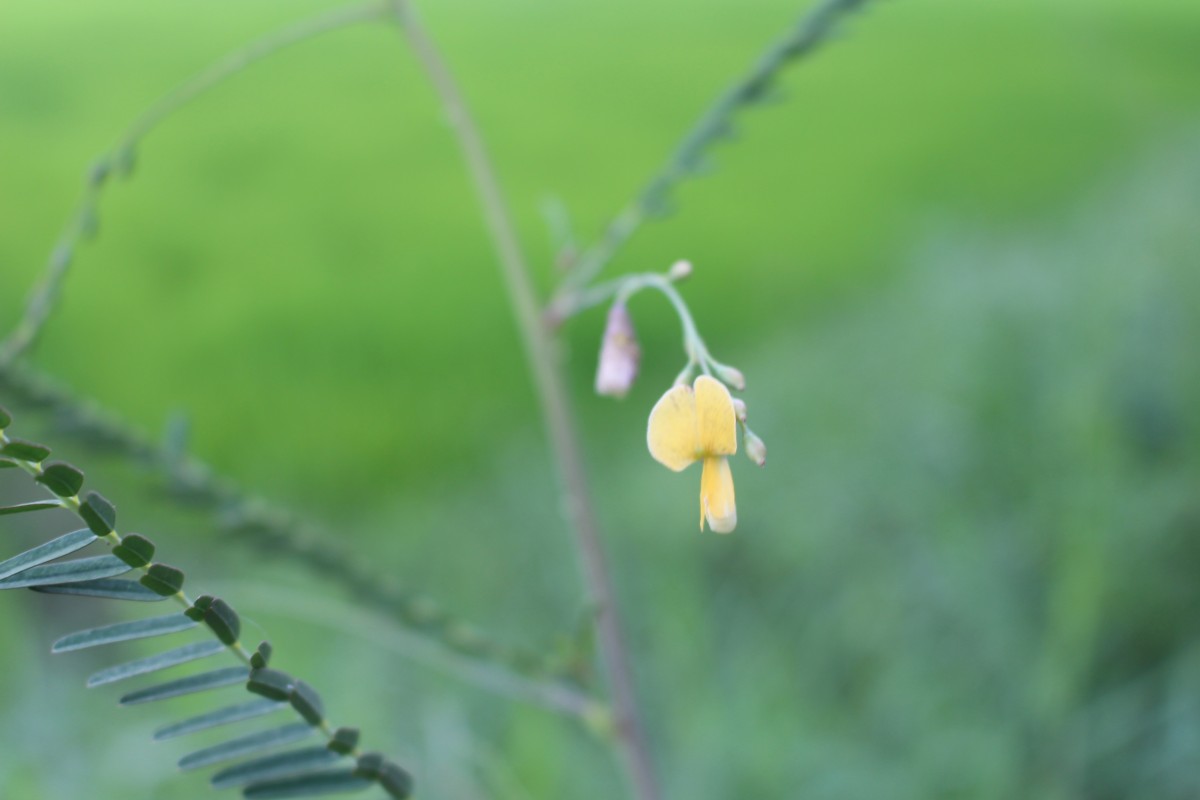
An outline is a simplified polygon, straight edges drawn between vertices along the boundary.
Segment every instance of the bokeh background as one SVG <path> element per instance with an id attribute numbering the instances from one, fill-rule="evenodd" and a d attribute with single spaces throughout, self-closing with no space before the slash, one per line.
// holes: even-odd
<path id="1" fill-rule="evenodd" d="M 645 229 L 610 268 L 613 274 L 692 259 L 697 272 L 683 290 L 715 355 L 746 372 L 751 423 L 771 448 L 767 469 L 735 461 L 741 525 L 730 538 L 695 532 L 697 474 L 669 474 L 644 452 L 645 415 L 682 364 L 677 322 L 657 297 L 632 304 L 646 357 L 642 379 L 623 403 L 589 394 L 603 312 L 572 321 L 563 344 L 660 770 L 670 798 L 1188 798 L 1200 795 L 1200 359 L 1200 6 L 1181 0 L 909 0 L 879 4 L 783 80 L 787 100 L 745 116 L 737 141 L 717 149 L 714 172 L 677 192 L 678 213 Z M 587 613 L 515 330 L 466 177 L 434 100 L 393 29 L 374 25 L 335 33 L 276 55 L 184 110 L 147 139 L 133 177 L 105 195 L 98 239 L 83 248 L 61 305 L 32 363 L 152 437 L 185 418 L 190 451 L 254 492 L 321 524 L 385 573 L 503 639 L 548 650 Z M 559 197 L 586 241 L 647 178 L 707 102 L 808 4 L 781 0 L 444 1 L 421 8 L 474 103 L 544 288 L 556 278 L 541 205 Z M 610 756 L 579 724 L 481 690 L 411 659 L 401 630 L 304 571 L 260 555 L 163 499 L 162 480 L 134 465 L 87 450 L 49 416 L 1 398 L 16 414 L 19 435 L 44 437 L 119 504 L 129 528 L 152 534 L 197 587 L 217 589 L 269 634 L 287 668 L 321 688 L 333 713 L 415 768 L 424 798 L 604 798 L 622 795 Z M 226 51 L 329 2 L 167 3 L 7 0 L 0 9 L 0 327 L 11 327 L 94 158 L 155 98 Z M 83 677 L 116 654 L 47 655 L 54 637 L 138 610 L 14 593 L 0 597 L 0 796 L 15 799 L 208 797 L 201 775 L 175 776 L 172 762 L 197 742 L 149 743 L 151 729 L 204 703 L 117 710 L 114 691 L 83 691 Z M 14 552 L 62 528 L 52 519 L 3 523 L 4 548 Z M 5 475 L 0 498 L 23 499 L 30 489 Z"/>

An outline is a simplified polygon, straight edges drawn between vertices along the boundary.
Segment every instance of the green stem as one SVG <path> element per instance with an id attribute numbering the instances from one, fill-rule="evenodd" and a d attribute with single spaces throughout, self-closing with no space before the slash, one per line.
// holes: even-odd
<path id="1" fill-rule="evenodd" d="M 569 521 L 574 531 L 578 557 L 593 601 L 598 609 L 598 643 L 612 692 L 617 728 L 617 743 L 634 793 L 642 800 L 658 800 L 660 794 L 636 697 L 616 601 L 589 494 L 581 448 L 566 386 L 548 330 L 544 327 L 530 272 L 488 155 L 462 95 L 443 58 L 425 32 L 408 0 L 392 0 L 393 11 L 405 36 L 438 95 L 465 159 L 500 265 L 533 380 L 543 410 L 547 433 L 561 480 Z"/>
<path id="2" fill-rule="evenodd" d="M 154 128 L 177 111 L 211 89 L 257 62 L 284 48 L 332 30 L 385 16 L 388 10 L 385 4 L 377 0 L 366 4 L 343 7 L 285 27 L 227 55 L 187 81 L 148 109 L 131 124 L 117 142 L 97 160 L 87 175 L 85 188 L 74 212 L 63 227 L 45 269 L 45 273 L 27 301 L 22 317 L 12 332 L 0 345 L 0 366 L 12 364 L 35 345 L 49 317 L 53 312 L 79 242 L 94 229 L 101 194 L 111 171 L 130 166 L 137 147 Z"/>
<path id="3" fill-rule="evenodd" d="M 566 684 L 531 680 L 480 660 L 467 658 L 445 650 L 401 627 L 388 618 L 347 605 L 343 607 L 325 598 L 318 599 L 308 594 L 277 587 L 248 586 L 237 582 L 235 586 L 239 597 L 256 607 L 269 612 L 290 617 L 304 623 L 322 625 L 339 632 L 352 632 L 374 645 L 385 646 L 409 659 L 457 676 L 466 682 L 499 695 L 530 703 L 565 715 L 586 718 L 604 705 L 586 693 Z"/>
<path id="4" fill-rule="evenodd" d="M 103 452 L 117 454 L 159 471 L 170 486 L 164 496 L 191 511 L 204 509 L 237 544 L 259 549 L 268 557 L 292 559 L 310 570 L 315 577 L 344 586 L 360 603 L 390 615 L 396 623 L 445 650 L 534 681 L 562 682 L 564 675 L 536 651 L 505 644 L 446 611 L 434 599 L 412 592 L 331 543 L 338 538 L 325 528 L 267 500 L 252 496 L 195 456 L 182 456 L 117 421 L 116 416 L 76 397 L 24 366 L 0 367 L 0 389 L 55 418 L 73 437 Z M 458 652 L 450 632 L 469 628 L 478 647 L 469 653 Z"/>
<path id="5" fill-rule="evenodd" d="M 871 0 L 824 0 L 813 8 L 786 34 L 767 48 L 741 77 L 717 97 L 690 129 L 664 164 L 636 197 L 617 213 L 598 241 L 576 260 L 555 295 L 550 308 L 551 317 L 562 318 L 564 307 L 571 304 L 573 295 L 588 285 L 634 235 L 646 221 L 662 211 L 671 190 L 680 182 L 697 172 L 709 147 L 730 134 L 735 115 L 748 105 L 766 100 L 769 96 L 774 78 L 788 64 L 809 54 L 830 37 L 844 17 L 866 5 Z"/>

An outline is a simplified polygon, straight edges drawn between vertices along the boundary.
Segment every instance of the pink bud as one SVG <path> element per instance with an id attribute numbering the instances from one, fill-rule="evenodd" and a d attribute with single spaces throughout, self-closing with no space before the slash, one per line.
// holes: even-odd
<path id="1" fill-rule="evenodd" d="M 621 398 L 627 394 L 637 375 L 640 359 L 640 350 L 631 318 L 624 303 L 617 302 L 610 308 L 603 337 L 595 383 L 595 391 L 600 395 Z"/>
<path id="2" fill-rule="evenodd" d="M 747 407 L 745 402 L 739 398 L 733 398 L 733 405 L 737 419 L 744 423 L 747 418 Z"/>

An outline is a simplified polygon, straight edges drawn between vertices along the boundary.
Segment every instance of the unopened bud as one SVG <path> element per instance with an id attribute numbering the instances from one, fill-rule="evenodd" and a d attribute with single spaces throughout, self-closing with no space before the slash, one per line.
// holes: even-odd
<path id="1" fill-rule="evenodd" d="M 736 390 L 740 391 L 745 389 L 745 378 L 741 371 L 731 366 L 714 364 L 713 367 L 718 377 L 724 382 Z"/>
<path id="2" fill-rule="evenodd" d="M 747 407 L 744 401 L 739 398 L 733 398 L 732 400 L 736 418 L 740 421 L 744 423 L 747 417 Z"/>
<path id="3" fill-rule="evenodd" d="M 53 269 L 62 270 L 66 268 L 70 263 L 73 257 L 73 250 L 70 245 L 60 245 L 52 252 L 50 263 Z"/>
<path id="4" fill-rule="evenodd" d="M 80 224 L 80 230 L 84 238 L 93 239 L 99 235 L 99 217 L 94 207 L 89 207 L 82 216 Z"/>
<path id="5" fill-rule="evenodd" d="M 614 736 L 617 729 L 613 713 L 607 706 L 595 701 L 589 701 L 583 710 L 582 719 L 587 728 L 602 739 L 611 740 Z"/>
<path id="6" fill-rule="evenodd" d="M 137 156 L 136 150 L 131 145 L 120 151 L 116 157 L 116 168 L 120 172 L 121 176 L 127 178 L 131 176 L 136 166 Z"/>
<path id="7" fill-rule="evenodd" d="M 767 453 L 767 449 L 765 443 L 758 436 L 747 428 L 744 433 L 743 442 L 746 455 L 755 463 L 760 467 L 765 466 Z"/>
<path id="8" fill-rule="evenodd" d="M 111 164 L 105 159 L 101 159 L 93 164 L 89 172 L 88 179 L 91 185 L 98 188 L 103 185 L 110 172 Z"/>
<path id="9" fill-rule="evenodd" d="M 599 395 L 624 398 L 636 378 L 640 361 L 640 350 L 631 318 L 624 303 L 618 302 L 610 308 L 602 341 L 594 389 Z"/>
<path id="10" fill-rule="evenodd" d="M 690 276 L 693 271 L 693 267 L 690 261 L 684 260 L 679 260 L 672 265 L 668 271 L 667 275 L 670 280 L 676 282 L 684 280 Z"/>

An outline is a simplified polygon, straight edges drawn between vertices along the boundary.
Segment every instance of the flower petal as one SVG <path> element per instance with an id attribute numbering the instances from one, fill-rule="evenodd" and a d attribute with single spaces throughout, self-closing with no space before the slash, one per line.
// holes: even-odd
<path id="1" fill-rule="evenodd" d="M 736 528 L 737 520 L 734 486 L 730 467 L 726 458 L 715 458 L 711 457 L 704 460 L 701 486 L 701 531 L 706 518 L 711 530 L 718 533 L 730 533 Z"/>
<path id="2" fill-rule="evenodd" d="M 697 459 L 697 418 L 695 396 L 692 388 L 685 385 L 677 385 L 662 396 L 651 411 L 648 424 L 647 441 L 650 454 L 662 464 L 675 471 L 681 471 Z"/>
<path id="3" fill-rule="evenodd" d="M 705 455 L 731 455 L 737 452 L 736 423 L 736 416 L 731 395 L 725 385 L 710 376 L 702 375 L 695 380 L 694 386 L 698 425 L 698 450 Z"/>

